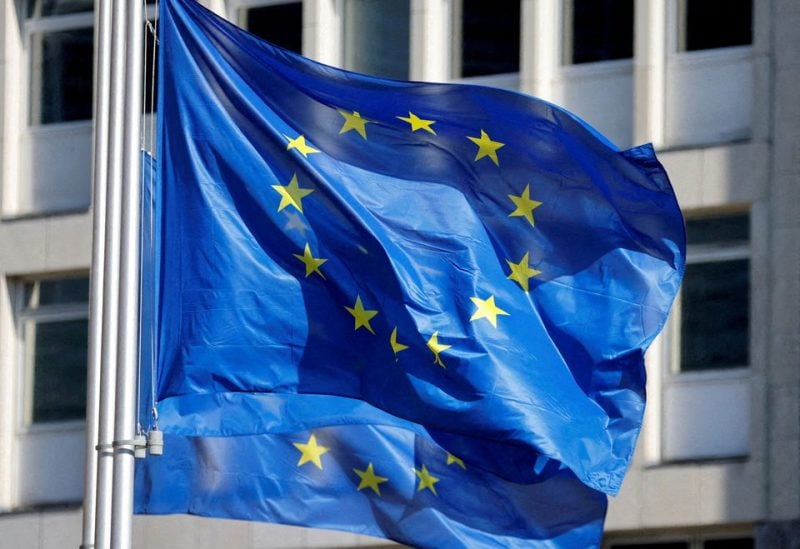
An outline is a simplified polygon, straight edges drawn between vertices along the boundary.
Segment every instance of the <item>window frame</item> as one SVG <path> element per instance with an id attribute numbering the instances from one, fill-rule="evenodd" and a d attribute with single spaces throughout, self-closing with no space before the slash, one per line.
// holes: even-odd
<path id="1" fill-rule="evenodd" d="M 35 422 L 33 420 L 35 369 L 35 352 L 33 339 L 27 337 L 27 323 L 44 323 L 85 319 L 88 325 L 89 317 L 89 301 L 49 305 L 33 308 L 25 305 L 25 288 L 27 284 L 45 281 L 88 278 L 89 274 L 85 272 L 72 272 L 53 275 L 20 277 L 11 282 L 13 295 L 15 335 L 16 359 L 19 374 L 18 379 L 17 420 L 17 433 L 21 435 L 54 432 L 62 432 L 70 430 L 82 430 L 85 425 L 85 418 Z"/>
<path id="2" fill-rule="evenodd" d="M 647 438 L 646 462 L 652 467 L 680 463 L 703 463 L 734 460 L 748 460 L 753 454 L 753 410 L 752 406 L 753 390 L 753 331 L 754 319 L 753 270 L 752 265 L 754 256 L 753 239 L 754 218 L 752 208 L 747 205 L 733 205 L 728 207 L 704 208 L 685 213 L 687 219 L 696 219 L 747 215 L 749 229 L 747 238 L 692 245 L 687 245 L 687 263 L 696 262 L 737 260 L 745 258 L 750 260 L 748 279 L 749 287 L 748 364 L 680 372 L 681 351 L 682 291 L 677 294 L 664 331 L 654 349 L 659 371 L 657 376 L 647 383 L 654 383 L 650 390 L 654 398 L 648 414 L 655 426 Z M 741 413 L 747 426 L 740 429 L 741 438 L 735 439 L 731 444 L 742 448 L 721 448 L 715 445 L 700 445 L 681 452 L 681 437 L 674 438 L 677 418 L 670 411 L 670 403 L 696 390 L 714 390 L 713 398 L 720 398 L 721 392 L 743 390 L 751 396 Z"/>
<path id="3" fill-rule="evenodd" d="M 667 53 L 668 61 L 672 63 L 694 62 L 701 63 L 719 63 L 734 60 L 749 59 L 752 55 L 753 49 L 757 39 L 756 26 L 757 4 L 753 3 L 753 32 L 751 44 L 692 50 L 685 49 L 687 25 L 683 16 L 685 0 L 670 0 L 668 5 L 667 18 Z"/>
<path id="4" fill-rule="evenodd" d="M 751 0 L 751 39 L 749 44 L 740 44 L 688 50 L 688 8 L 687 4 L 689 0 L 673 0 L 675 5 L 673 10 L 674 24 L 674 34 L 672 51 L 680 55 L 701 55 L 713 52 L 737 50 L 748 49 L 752 48 L 755 41 L 755 21 L 756 9 L 755 0 Z"/>
<path id="5" fill-rule="evenodd" d="M 305 2 L 302 0 L 229 0 L 227 3 L 226 14 L 228 20 L 243 29 L 249 31 L 245 25 L 243 16 L 245 11 L 250 9 L 290 4 L 299 3 L 303 12 L 303 20 L 301 26 L 301 54 L 305 55 L 305 35 L 306 31 L 305 12 Z"/>
<path id="6" fill-rule="evenodd" d="M 666 113 L 660 137 L 664 142 L 662 146 L 668 148 L 699 148 L 753 139 L 754 118 L 758 105 L 756 98 L 760 85 L 755 77 L 754 64 L 755 43 L 762 42 L 758 27 L 756 4 L 754 8 L 753 33 L 753 43 L 748 45 L 689 51 L 684 51 L 679 47 L 683 28 L 680 18 L 678 0 L 669 0 L 666 9 L 667 41 L 666 45 L 665 76 L 670 83 L 663 98 L 663 109 Z M 712 124 L 699 124 L 695 121 L 702 118 L 701 114 L 712 110 L 721 122 Z M 710 94 L 706 80 L 709 74 L 723 74 L 726 78 L 715 78 L 715 91 Z M 693 101 L 683 101 L 683 97 L 692 97 Z"/>
<path id="7" fill-rule="evenodd" d="M 94 10 L 85 12 L 69 14 L 26 18 L 22 26 L 23 48 L 23 65 L 26 71 L 25 84 L 25 92 L 22 99 L 25 122 L 23 127 L 29 132 L 35 132 L 46 131 L 50 128 L 75 127 L 92 125 L 92 116 L 86 119 L 40 123 L 33 123 L 34 92 L 36 79 L 33 63 L 33 35 L 73 30 L 94 29 Z M 97 45 L 95 43 L 92 50 L 96 49 Z M 92 91 L 94 88 L 94 83 L 92 83 Z"/>
<path id="8" fill-rule="evenodd" d="M 665 543 L 685 543 L 688 549 L 704 549 L 704 543 L 711 541 L 722 541 L 747 538 L 752 538 L 755 547 L 756 536 L 753 528 L 744 528 L 740 526 L 720 532 L 684 532 L 683 534 L 674 532 L 658 532 L 645 536 L 639 534 L 614 536 L 613 533 L 605 536 L 602 545 L 603 549 L 624 549 L 628 546 Z"/>
<path id="9" fill-rule="evenodd" d="M 633 10 L 633 17 L 631 29 L 631 57 L 606 59 L 590 61 L 586 61 L 578 63 L 574 62 L 574 42 L 575 38 L 574 25 L 574 15 L 575 11 L 574 0 L 567 0 L 562 3 L 560 21 L 561 27 L 558 57 L 561 69 L 568 69 L 572 67 L 576 67 L 580 68 L 597 66 L 599 63 L 603 66 L 631 66 L 634 60 L 635 54 L 636 20 L 636 7 L 634 1 Z"/>
<path id="10" fill-rule="evenodd" d="M 463 67 L 463 0 L 450 0 L 450 15 L 449 28 L 451 29 L 450 44 L 449 75 L 450 81 L 472 83 L 510 89 L 519 89 L 523 58 L 523 40 L 524 36 L 523 29 L 525 22 L 523 18 L 523 0 L 511 0 L 518 2 L 520 11 L 518 53 L 518 71 L 468 76 L 462 75 Z"/>
<path id="11" fill-rule="evenodd" d="M 710 379 L 735 379 L 749 376 L 752 359 L 751 342 L 748 340 L 748 359 L 747 364 L 733 364 L 727 367 L 706 369 L 690 371 L 682 371 L 681 366 L 682 361 L 681 350 L 681 332 L 683 316 L 683 307 L 682 302 L 683 288 L 677 295 L 673 304 L 672 319 L 670 323 L 669 356 L 666 362 L 666 377 L 672 380 L 688 381 L 695 380 L 700 381 Z M 686 260 L 687 266 L 694 263 L 707 263 L 733 261 L 745 259 L 752 261 L 751 237 L 746 241 L 742 240 L 705 244 L 699 244 L 693 245 L 687 242 L 687 255 Z M 748 222 L 752 227 L 752 221 L 749 212 L 728 212 L 729 215 L 739 215 L 747 213 L 748 217 Z M 748 288 L 752 288 L 752 266 L 748 272 Z M 752 333 L 752 314 L 749 314 L 748 339 Z M 752 299 L 751 295 L 748 304 L 748 312 L 752 313 Z M 719 216 L 727 215 L 720 212 Z"/>

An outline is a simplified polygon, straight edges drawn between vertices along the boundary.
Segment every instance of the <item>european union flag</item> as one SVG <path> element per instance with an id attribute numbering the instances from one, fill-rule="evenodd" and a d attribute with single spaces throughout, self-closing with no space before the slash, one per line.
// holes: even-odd
<path id="1" fill-rule="evenodd" d="M 570 113 L 532 97 L 483 87 L 389 81 L 326 67 L 269 45 L 208 12 L 192 0 L 166 0 L 161 12 L 157 220 L 157 366 L 153 397 L 166 443 L 164 456 L 138 464 L 137 508 L 140 513 L 182 513 L 269 521 L 361 532 L 424 547 L 529 546 L 593 547 L 600 542 L 607 495 L 617 492 L 632 455 L 644 411 L 644 351 L 662 326 L 683 274 L 685 247 L 682 218 L 667 177 L 649 145 L 621 152 Z"/>

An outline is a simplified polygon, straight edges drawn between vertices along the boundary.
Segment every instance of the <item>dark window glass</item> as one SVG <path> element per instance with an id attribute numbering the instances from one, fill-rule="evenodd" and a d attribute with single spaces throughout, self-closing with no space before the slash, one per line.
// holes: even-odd
<path id="1" fill-rule="evenodd" d="M 659 542 L 655 543 L 646 543 L 624 544 L 612 544 L 609 549 L 688 549 L 690 545 L 686 542 Z"/>
<path id="2" fill-rule="evenodd" d="M 43 17 L 69 14 L 92 11 L 94 2 L 91 0 L 29 0 L 27 3 L 27 17 Z"/>
<path id="3" fill-rule="evenodd" d="M 409 71 L 410 0 L 348 0 L 345 5 L 344 44 L 345 67 L 350 70 L 395 79 L 408 79 Z"/>
<path id="4" fill-rule="evenodd" d="M 89 279 L 86 277 L 44 280 L 25 284 L 25 307 L 41 307 L 51 305 L 71 304 L 88 302 L 89 296 Z"/>
<path id="5" fill-rule="evenodd" d="M 506 0 L 499 2 L 488 2 L 484 0 L 463 0 L 461 6 L 461 43 L 460 76 L 466 77 L 518 72 L 520 55 L 520 2 L 516 0 Z"/>
<path id="6" fill-rule="evenodd" d="M 77 29 L 32 35 L 31 57 L 32 61 L 31 74 L 31 124 L 40 124 L 91 119 L 92 113 L 93 64 L 93 28 Z"/>
<path id="7" fill-rule="evenodd" d="M 703 547 L 705 549 L 754 549 L 754 540 L 751 538 L 737 538 L 735 539 L 726 539 L 708 540 L 704 542 Z"/>
<path id="8" fill-rule="evenodd" d="M 749 216 L 745 214 L 737 215 L 710 217 L 690 219 L 686 221 L 687 237 L 687 242 L 692 245 L 745 241 L 749 241 Z"/>
<path id="9" fill-rule="evenodd" d="M 88 323 L 86 319 L 49 322 L 28 322 L 26 337 L 33 339 L 34 365 L 33 410 L 33 423 L 64 420 L 81 419 L 85 416 L 87 348 L 88 342 Z"/>
<path id="10" fill-rule="evenodd" d="M 633 58 L 634 0 L 573 0 L 572 35 L 572 56 L 570 61 L 575 64 L 607 60 Z"/>
<path id="11" fill-rule="evenodd" d="M 752 33 L 753 11 L 752 0 L 684 0 L 685 34 L 685 50 L 691 51 L 745 45 L 752 44 Z"/>
<path id="12" fill-rule="evenodd" d="M 301 54 L 302 46 L 302 2 L 293 2 L 292 3 L 262 6 L 243 10 L 245 20 L 241 22 L 248 31 L 276 45 Z"/>
<path id="13" fill-rule="evenodd" d="M 681 321 L 681 371 L 692 371 L 746 366 L 749 362 L 749 259 L 687 264 L 681 295 L 682 316 Z"/>
<path id="14" fill-rule="evenodd" d="M 681 295 L 681 371 L 694 371 L 747 366 L 749 362 L 749 327 L 750 263 L 744 252 L 730 258 L 718 259 L 713 257 L 714 253 L 740 248 L 748 244 L 750 236 L 750 222 L 748 213 L 699 217 L 686 220 L 688 250 L 710 255 L 708 259 L 701 259 L 687 264 Z"/>

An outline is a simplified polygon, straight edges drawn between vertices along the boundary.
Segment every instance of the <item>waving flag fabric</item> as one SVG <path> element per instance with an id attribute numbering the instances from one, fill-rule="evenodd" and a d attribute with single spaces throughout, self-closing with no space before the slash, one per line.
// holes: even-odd
<path id="1" fill-rule="evenodd" d="M 361 532 L 426 547 L 551 545 L 589 547 L 599 542 L 607 495 L 616 493 L 632 455 L 644 410 L 644 351 L 662 326 L 683 275 L 685 240 L 681 215 L 667 177 L 649 145 L 621 152 L 569 112 L 531 97 L 483 87 L 389 81 L 327 67 L 269 45 L 208 12 L 192 0 L 166 0 L 160 17 L 159 166 L 157 360 L 154 400 L 166 439 L 165 455 L 139 464 L 136 508 L 142 513 L 183 513 L 271 521 Z"/>

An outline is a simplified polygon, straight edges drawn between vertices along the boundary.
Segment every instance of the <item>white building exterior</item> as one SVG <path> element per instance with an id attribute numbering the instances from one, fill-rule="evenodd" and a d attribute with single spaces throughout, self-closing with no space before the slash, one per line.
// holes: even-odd
<path id="1" fill-rule="evenodd" d="M 648 353 L 648 411 L 635 459 L 619 496 L 610 501 L 605 545 L 616 548 L 800 548 L 800 0 L 713 1 L 709 0 L 499 0 L 491 3 L 460 0 L 211 0 L 212 9 L 261 33 L 277 32 L 309 57 L 346 68 L 429 81 L 463 80 L 516 89 L 563 105 L 596 126 L 621 147 L 653 141 L 670 175 L 689 226 L 689 270 L 670 323 Z M 84 447 L 82 414 L 88 286 L 91 250 L 91 67 L 92 0 L 0 0 L 0 549 L 51 549 L 80 546 Z M 386 545 L 384 541 L 347 534 L 252 523 L 180 517 L 136 517 L 135 548 L 216 548 L 361 547 Z"/>

